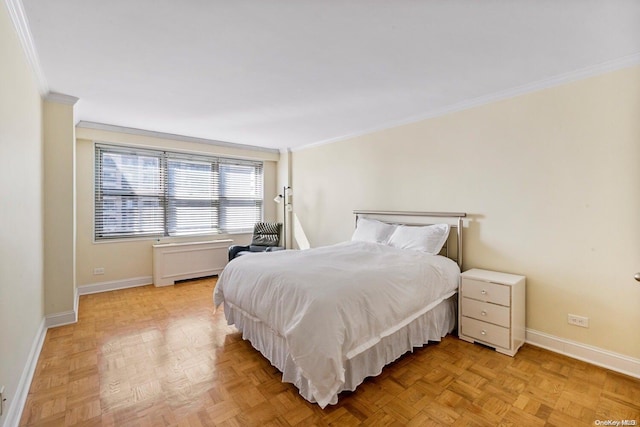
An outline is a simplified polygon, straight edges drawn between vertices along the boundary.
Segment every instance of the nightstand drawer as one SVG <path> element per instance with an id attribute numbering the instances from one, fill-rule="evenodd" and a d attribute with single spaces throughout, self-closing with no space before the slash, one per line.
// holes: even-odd
<path id="1" fill-rule="evenodd" d="M 464 316 L 474 318 L 478 320 L 495 324 L 505 327 L 510 327 L 510 315 L 511 311 L 509 307 L 494 304 L 475 300 L 463 297 L 461 307 L 461 314 Z"/>
<path id="2" fill-rule="evenodd" d="M 464 335 L 471 337 L 488 344 L 508 349 L 510 348 L 510 330 L 506 328 L 469 318 L 462 316 L 461 319 L 461 330 Z"/>
<path id="3" fill-rule="evenodd" d="M 511 302 L 510 286 L 494 283 L 475 280 L 467 278 L 463 278 L 462 283 L 462 296 L 482 301 L 490 302 L 506 306 L 510 306 Z"/>

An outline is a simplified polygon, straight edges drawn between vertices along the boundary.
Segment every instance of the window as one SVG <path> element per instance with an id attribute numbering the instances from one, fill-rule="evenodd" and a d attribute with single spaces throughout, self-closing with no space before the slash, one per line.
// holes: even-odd
<path id="1" fill-rule="evenodd" d="M 106 149 L 99 146 L 96 153 L 96 180 L 95 223 L 96 238 L 109 238 L 130 236 L 163 235 L 164 231 L 162 161 L 162 153 L 141 150 L 133 151 L 120 148 Z"/>
<path id="2" fill-rule="evenodd" d="M 217 162 L 198 160 L 190 160 L 170 157 L 167 161 L 167 207 L 169 235 L 182 235 L 202 232 L 211 233 L 217 232 L 219 228 L 219 202 Z"/>
<path id="3" fill-rule="evenodd" d="M 231 229 L 247 229 L 252 230 L 256 222 L 255 218 L 261 215 L 262 207 L 262 203 L 258 201 L 258 197 L 262 197 L 263 192 L 262 187 L 262 173 L 259 174 L 255 173 L 255 168 L 249 164 L 244 164 L 228 162 L 221 162 L 219 166 L 220 174 L 220 211 L 222 228 Z"/>
<path id="4" fill-rule="evenodd" d="M 96 145 L 95 220 L 95 240 L 117 238 L 151 236 L 172 236 L 215 233 L 252 231 L 254 223 L 262 220 L 263 192 L 263 162 L 237 160 L 203 156 L 191 156 L 177 153 L 102 145 Z"/>

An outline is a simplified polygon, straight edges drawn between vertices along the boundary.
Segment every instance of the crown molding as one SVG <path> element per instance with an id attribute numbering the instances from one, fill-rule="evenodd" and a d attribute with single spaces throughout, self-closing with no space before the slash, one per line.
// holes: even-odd
<path id="1" fill-rule="evenodd" d="M 119 126 L 86 121 L 79 121 L 76 127 L 81 128 L 121 133 L 126 134 L 164 139 L 212 145 L 231 148 L 245 150 L 249 150 L 276 154 L 280 153 L 278 149 L 262 147 L 209 139 L 160 132 Z"/>
<path id="2" fill-rule="evenodd" d="M 550 88 L 630 67 L 640 65 L 640 52 L 570 72 L 565 73 L 513 88 L 485 95 L 433 110 L 423 114 L 383 124 L 369 129 L 340 136 L 292 148 L 294 152 L 345 140 L 400 126 L 419 122 L 491 103 Z"/>
<path id="3" fill-rule="evenodd" d="M 21 0 L 5 0 L 5 3 L 26 57 L 30 67 L 36 79 L 39 92 L 42 96 L 46 96 L 49 92 L 49 87 L 41 67 L 39 59 L 28 23 L 25 11 Z"/>
<path id="4" fill-rule="evenodd" d="M 72 96 L 58 93 L 54 92 L 50 92 L 44 95 L 44 100 L 47 101 L 56 103 L 60 104 L 71 105 L 75 105 L 79 98 Z"/>

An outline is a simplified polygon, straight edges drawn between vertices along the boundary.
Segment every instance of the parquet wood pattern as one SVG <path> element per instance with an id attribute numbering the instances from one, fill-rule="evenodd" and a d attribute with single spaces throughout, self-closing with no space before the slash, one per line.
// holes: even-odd
<path id="1" fill-rule="evenodd" d="M 432 344 L 404 356 L 385 368 L 379 377 L 367 379 L 354 393 L 342 393 L 339 404 L 323 410 L 301 398 L 293 386 L 281 383 L 281 374 L 231 327 L 226 325 L 223 312 L 214 310 L 212 300 L 215 278 L 209 278 L 162 288 L 147 286 L 80 297 L 79 323 L 48 330 L 21 420 L 21 426 L 299 426 L 419 426 L 442 425 L 465 426 L 594 426 L 599 421 L 629 420 L 640 425 L 640 380 L 626 376 L 527 345 L 512 358 L 450 336 L 438 344 Z"/>

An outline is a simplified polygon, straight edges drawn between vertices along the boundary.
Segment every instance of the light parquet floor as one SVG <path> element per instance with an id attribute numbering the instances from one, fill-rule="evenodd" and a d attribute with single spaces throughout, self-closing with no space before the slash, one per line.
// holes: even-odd
<path id="1" fill-rule="evenodd" d="M 281 375 L 232 327 L 227 326 L 222 311 L 215 312 L 211 301 L 216 279 L 210 278 L 158 289 L 152 286 L 81 296 L 78 324 L 48 330 L 21 420 L 21 426 L 288 426 L 332 425 L 339 426 L 426 426 L 431 425 L 486 426 L 604 425 L 598 422 L 627 420 L 640 426 L 640 380 L 626 376 L 527 345 L 513 358 L 451 336 L 406 355 L 384 369 L 382 375 L 366 380 L 354 393 L 342 393 L 339 404 L 324 409 L 303 400 L 292 385 L 281 383 Z"/>

